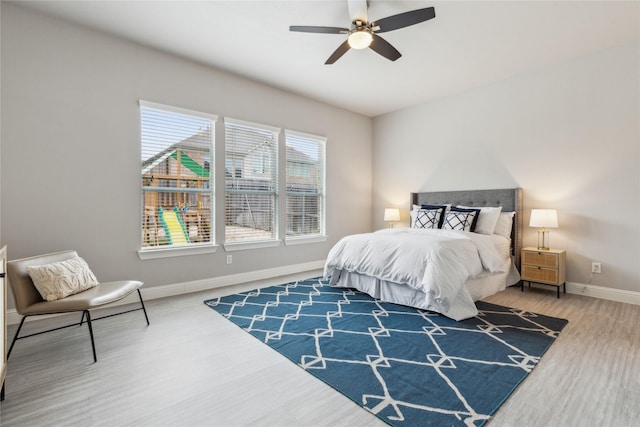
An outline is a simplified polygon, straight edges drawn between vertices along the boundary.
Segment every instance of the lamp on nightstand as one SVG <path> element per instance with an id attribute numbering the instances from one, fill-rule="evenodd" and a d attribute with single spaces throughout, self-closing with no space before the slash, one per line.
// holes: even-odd
<path id="1" fill-rule="evenodd" d="M 384 216 L 384 220 L 385 222 L 389 222 L 389 228 L 393 228 L 394 224 L 394 222 L 396 222 L 400 220 L 400 216 L 399 209 L 395 208 L 386 208 L 385 211 Z"/>
<path id="2" fill-rule="evenodd" d="M 532 209 L 529 226 L 532 227 L 539 227 L 538 234 L 538 245 L 537 249 L 542 250 L 549 250 L 549 232 L 547 228 L 558 228 L 557 213 L 555 209 Z"/>

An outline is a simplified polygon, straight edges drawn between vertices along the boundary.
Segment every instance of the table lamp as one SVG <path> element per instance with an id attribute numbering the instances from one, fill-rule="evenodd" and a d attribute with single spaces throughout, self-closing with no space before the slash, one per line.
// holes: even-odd
<path id="1" fill-rule="evenodd" d="M 400 216 L 399 209 L 395 208 L 386 208 L 384 214 L 384 220 L 385 222 L 389 222 L 389 228 L 393 228 L 394 224 L 394 222 L 396 222 L 400 220 Z"/>
<path id="2" fill-rule="evenodd" d="M 532 227 L 539 227 L 538 234 L 538 250 L 549 250 L 549 232 L 547 228 L 558 228 L 557 213 L 555 209 L 532 209 L 529 226 Z"/>

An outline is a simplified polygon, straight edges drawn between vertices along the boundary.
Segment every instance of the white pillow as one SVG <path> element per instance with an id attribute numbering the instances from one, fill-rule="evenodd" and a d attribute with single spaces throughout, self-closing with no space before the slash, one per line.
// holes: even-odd
<path id="1" fill-rule="evenodd" d="M 511 238 L 511 234 L 513 219 L 515 212 L 502 212 L 500 214 L 494 230 L 494 234 L 501 235 L 509 239 Z"/>
<path id="2" fill-rule="evenodd" d="M 43 299 L 47 301 L 54 301 L 89 289 L 98 285 L 97 279 L 85 261 L 79 257 L 75 257 L 64 261 L 38 266 L 31 266 L 27 267 L 27 271 Z"/>
<path id="3" fill-rule="evenodd" d="M 495 228 L 502 209 L 502 207 L 477 207 L 457 206 L 465 209 L 480 209 L 480 214 L 475 227 L 474 232 L 482 234 L 494 234 Z"/>
<path id="4" fill-rule="evenodd" d="M 410 212 L 410 228 L 414 228 L 415 221 L 417 214 L 421 207 L 420 205 L 414 205 L 416 204 L 412 205 L 412 209 Z"/>

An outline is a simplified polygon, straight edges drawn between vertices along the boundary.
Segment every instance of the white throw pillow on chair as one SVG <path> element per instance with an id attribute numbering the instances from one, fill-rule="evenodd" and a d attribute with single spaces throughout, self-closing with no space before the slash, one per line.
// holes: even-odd
<path id="1" fill-rule="evenodd" d="M 76 257 L 67 260 L 39 266 L 30 266 L 26 268 L 37 290 L 45 301 L 55 301 L 97 286 L 99 283 L 96 277 L 89 267 L 85 260 L 80 257 Z"/>

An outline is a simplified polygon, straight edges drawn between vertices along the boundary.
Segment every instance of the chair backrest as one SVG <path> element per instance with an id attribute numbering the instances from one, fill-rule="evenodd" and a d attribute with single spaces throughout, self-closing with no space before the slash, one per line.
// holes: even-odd
<path id="1" fill-rule="evenodd" d="M 32 280 L 27 271 L 27 267 L 32 266 L 39 266 L 66 260 L 77 256 L 77 252 L 72 250 L 68 250 L 59 252 L 19 259 L 7 262 L 7 273 L 8 279 L 14 298 L 16 306 L 16 311 L 22 315 L 24 310 L 35 303 L 43 301 L 42 297 L 34 285 Z"/>

